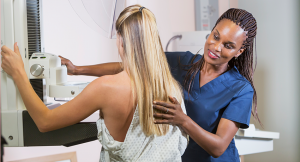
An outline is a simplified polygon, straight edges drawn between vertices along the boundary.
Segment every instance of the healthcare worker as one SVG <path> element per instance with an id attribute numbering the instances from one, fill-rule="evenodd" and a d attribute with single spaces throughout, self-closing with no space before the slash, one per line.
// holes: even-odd
<path id="1" fill-rule="evenodd" d="M 253 48 L 257 28 L 256 21 L 252 14 L 242 9 L 229 9 L 217 20 L 216 24 L 207 40 L 205 44 L 203 56 L 199 55 L 195 55 L 189 52 L 176 52 L 166 53 L 167 58 L 174 78 L 184 87 L 184 96 L 187 115 L 183 113 L 179 104 L 176 98 L 170 97 L 171 103 L 157 101 L 153 103 L 153 107 L 165 113 L 157 113 L 153 115 L 157 118 L 163 118 L 160 120 L 156 120 L 155 123 L 160 123 L 177 125 L 190 135 L 190 140 L 187 149 L 182 157 L 182 161 L 187 162 L 239 162 L 239 156 L 235 144 L 234 137 L 239 128 L 248 128 L 252 109 L 252 101 L 254 104 L 254 110 L 252 114 L 258 120 L 256 93 L 253 83 Z M 88 66 L 75 66 L 68 60 L 62 57 L 62 64 L 67 65 L 69 74 L 80 75 L 90 75 L 99 76 L 116 73 L 122 70 L 118 63 L 111 63 Z"/>

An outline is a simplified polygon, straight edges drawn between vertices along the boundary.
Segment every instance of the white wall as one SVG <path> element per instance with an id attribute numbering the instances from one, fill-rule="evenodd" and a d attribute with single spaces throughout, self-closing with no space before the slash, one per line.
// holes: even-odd
<path id="1" fill-rule="evenodd" d="M 139 4 L 147 8 L 152 12 L 153 12 L 156 17 L 159 32 L 164 51 L 165 49 L 166 45 L 169 40 L 173 35 L 174 32 L 195 31 L 195 21 L 194 4 L 194 0 L 127 0 L 127 4 L 130 5 L 135 4 Z M 167 48 L 172 49 L 172 45 L 171 45 Z"/>
<path id="2" fill-rule="evenodd" d="M 69 4 L 69 0 L 43 0 L 44 14 L 45 45 L 46 47 L 45 51 L 51 53 L 59 55 L 68 58 L 76 65 L 87 65 L 111 62 L 121 61 L 118 55 L 116 46 L 115 45 L 115 39 L 108 39 L 94 31 L 81 21 Z M 194 31 L 195 29 L 194 0 L 148 0 L 127 0 L 127 6 L 135 4 L 139 4 L 151 10 L 156 17 L 159 32 L 163 48 L 164 50 L 168 41 L 172 37 L 174 32 L 189 31 Z M 79 77 L 69 76 L 69 80 L 76 81 L 90 81 L 96 78 L 92 77 Z M 52 11 L 55 7 L 55 13 Z M 170 45 L 169 49 L 173 48 Z"/>
<path id="3" fill-rule="evenodd" d="M 44 33 L 45 51 L 51 53 L 65 57 L 69 59 L 76 65 L 86 65 L 103 63 L 110 62 L 120 61 L 120 60 L 115 43 L 115 39 L 109 39 L 94 30 L 84 23 L 73 9 L 68 0 L 43 0 L 43 13 Z M 69 80 L 75 81 L 73 80 L 90 81 L 96 78 L 90 77 L 69 77 Z"/>
<path id="4" fill-rule="evenodd" d="M 115 40 L 108 39 L 96 32 L 92 30 L 85 24 L 80 19 L 70 5 L 68 0 L 43 0 L 43 10 L 45 51 L 68 58 L 76 65 L 86 65 L 120 61 L 115 44 Z M 136 0 L 138 1 L 127 0 L 128 5 L 138 3 L 150 9 L 155 14 L 163 47 L 164 49 L 168 40 L 173 36 L 173 32 L 184 31 L 195 31 L 194 14 L 194 0 Z M 77 152 L 77 157 L 79 162 L 95 162 L 99 160 L 101 146 L 98 141 L 91 142 L 68 148 L 60 146 L 54 147 L 42 147 L 16 148 L 8 147 L 4 149 L 5 152 L 4 161 L 24 159 L 35 157 L 75 151 Z M 96 77 L 69 76 L 68 80 L 77 81 L 91 81 Z"/>
<path id="5" fill-rule="evenodd" d="M 258 28 L 257 41 L 257 45 L 258 63 L 254 78 L 255 78 L 255 84 L 258 95 L 258 103 L 259 115 L 264 125 L 264 130 L 269 131 L 280 132 L 280 139 L 274 141 L 274 151 L 270 152 L 245 156 L 245 162 L 252 162 L 268 161 L 277 162 L 296 162 L 300 161 L 299 154 L 300 153 L 299 146 L 299 111 L 299 75 L 300 71 L 299 66 L 299 17 L 299 2 L 296 0 L 253 0 L 249 1 L 245 0 L 239 0 L 239 8 L 245 9 L 253 14 L 257 21 Z M 257 128 L 260 125 L 256 123 Z"/>

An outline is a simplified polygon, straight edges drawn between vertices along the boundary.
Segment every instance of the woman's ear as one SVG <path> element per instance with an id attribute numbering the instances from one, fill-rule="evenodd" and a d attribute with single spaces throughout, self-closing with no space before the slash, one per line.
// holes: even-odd
<path id="1" fill-rule="evenodd" d="M 241 55 L 244 51 L 246 49 L 241 49 L 243 48 L 239 49 L 238 53 L 233 57 L 237 57 L 235 58 L 239 57 L 239 55 Z"/>

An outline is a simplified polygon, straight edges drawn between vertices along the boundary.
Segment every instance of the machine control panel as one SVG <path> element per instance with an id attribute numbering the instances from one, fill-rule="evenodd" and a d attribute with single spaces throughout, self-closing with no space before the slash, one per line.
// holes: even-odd
<path id="1" fill-rule="evenodd" d="M 41 75 L 42 73 L 43 75 L 44 68 L 45 67 L 39 64 L 33 64 L 30 68 L 30 72 L 33 76 L 37 77 Z"/>

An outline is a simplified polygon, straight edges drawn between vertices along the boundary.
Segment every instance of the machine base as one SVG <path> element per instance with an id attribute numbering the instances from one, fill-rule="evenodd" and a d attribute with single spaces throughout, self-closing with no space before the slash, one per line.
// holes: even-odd
<path id="1" fill-rule="evenodd" d="M 63 128 L 56 130 L 44 133 L 41 133 L 27 111 L 23 111 L 22 113 L 23 119 L 23 128 L 24 146 L 58 146 L 62 145 L 67 147 L 83 143 L 92 141 L 97 139 L 97 128 L 96 123 L 80 123 Z"/>

